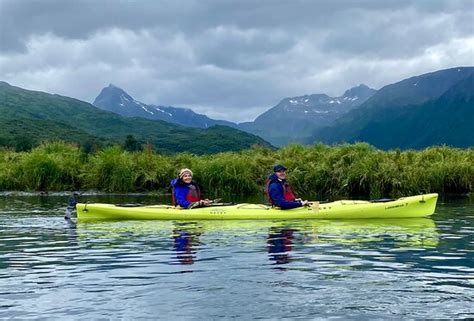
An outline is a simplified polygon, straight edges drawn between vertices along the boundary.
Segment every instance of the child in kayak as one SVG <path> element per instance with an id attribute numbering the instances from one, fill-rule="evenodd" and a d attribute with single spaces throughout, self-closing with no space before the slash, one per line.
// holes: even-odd
<path id="1" fill-rule="evenodd" d="M 209 206 L 210 202 L 208 199 L 202 200 L 200 194 L 200 190 L 196 182 L 192 181 L 193 173 L 189 168 L 184 168 L 179 171 L 177 178 L 172 180 L 171 183 L 173 190 L 172 194 L 173 200 L 174 205 L 178 205 L 186 209 L 205 206 Z"/>
<path id="2" fill-rule="evenodd" d="M 308 205 L 308 201 L 306 200 L 297 199 L 294 194 L 291 187 L 287 181 L 286 176 L 286 167 L 282 165 L 277 165 L 273 167 L 274 173 L 268 178 L 267 185 L 267 191 L 268 197 L 272 205 L 279 207 L 282 209 L 288 209 L 295 208 Z"/>

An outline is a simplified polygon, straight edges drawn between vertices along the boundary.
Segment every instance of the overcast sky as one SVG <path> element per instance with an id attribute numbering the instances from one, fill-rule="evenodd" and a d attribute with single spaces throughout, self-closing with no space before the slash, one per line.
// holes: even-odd
<path id="1" fill-rule="evenodd" d="M 474 0 L 353 1 L 323 0 L 237 0 L 233 1 L 217 0 L 121 1 L 115 0 L 66 1 L 62 0 L 0 0 L 0 79 L 16 86 L 64 95 L 92 102 L 102 88 L 112 83 L 122 88 L 137 100 L 150 104 L 190 107 L 213 118 L 237 121 L 253 120 L 257 115 L 278 103 L 282 98 L 317 93 L 339 96 L 350 87 L 363 83 L 377 89 L 408 77 L 436 70 L 460 66 L 474 65 Z"/>

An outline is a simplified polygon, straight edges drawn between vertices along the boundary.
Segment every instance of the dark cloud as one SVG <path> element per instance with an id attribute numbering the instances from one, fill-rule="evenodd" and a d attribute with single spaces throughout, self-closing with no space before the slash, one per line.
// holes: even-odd
<path id="1" fill-rule="evenodd" d="M 455 66 L 473 64 L 474 29 L 474 0 L 389 1 L 367 0 L 350 1 L 344 0 L 313 1 L 307 0 L 242 0 L 238 1 L 200 0 L 134 1 L 100 0 L 65 1 L 59 0 L 0 0 L 0 78 L 18 86 L 58 93 L 92 101 L 102 87 L 110 83 L 118 84 L 135 97 L 148 103 L 189 106 L 213 116 L 234 120 L 251 119 L 283 97 L 322 92 L 337 96 L 351 86 L 363 83 L 377 87 L 417 74 Z"/>

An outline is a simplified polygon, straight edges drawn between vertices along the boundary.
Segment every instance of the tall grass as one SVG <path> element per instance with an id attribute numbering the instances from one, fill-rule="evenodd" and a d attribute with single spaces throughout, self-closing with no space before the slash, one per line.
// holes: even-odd
<path id="1" fill-rule="evenodd" d="M 328 197 L 344 196 L 391 197 L 429 192 L 472 193 L 474 182 L 474 149 L 459 149 L 442 146 L 429 148 L 420 151 L 408 150 L 381 151 L 365 143 L 330 146 L 320 144 L 311 146 L 291 145 L 278 150 L 256 147 L 239 152 L 231 152 L 201 156 L 185 153 L 172 156 L 158 154 L 149 148 L 139 152 L 128 152 L 117 146 L 107 148 L 93 154 L 86 155 L 76 146 L 61 142 L 44 143 L 28 153 L 17 153 L 10 150 L 0 150 L 0 190 L 70 190 L 91 189 L 109 192 L 170 191 L 170 182 L 180 168 L 187 167 L 194 171 L 195 178 L 202 186 L 207 195 L 214 197 L 231 194 L 250 195 L 263 192 L 266 180 L 274 164 L 282 163 L 289 169 L 288 176 L 297 194 L 305 195 L 317 195 Z"/>
<path id="2" fill-rule="evenodd" d="M 15 167 L 21 157 L 21 154 L 7 149 L 0 149 L 0 190 L 11 190 L 20 189 L 21 184 L 17 184 L 19 183 L 15 176 Z"/>
<path id="3" fill-rule="evenodd" d="M 43 144 L 28 153 L 23 152 L 17 153 L 6 151 L 1 152 L 0 169 L 0 188 L 4 189 L 15 189 L 40 191 L 53 190 L 68 190 L 80 188 L 80 181 L 79 179 L 83 165 L 78 147 L 61 142 L 54 142 Z"/>

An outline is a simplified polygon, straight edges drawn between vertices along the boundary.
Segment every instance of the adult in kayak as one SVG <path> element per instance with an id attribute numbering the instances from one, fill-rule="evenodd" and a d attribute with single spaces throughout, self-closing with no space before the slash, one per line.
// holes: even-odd
<path id="1" fill-rule="evenodd" d="M 192 178 L 194 173 L 188 168 L 184 168 L 179 171 L 177 178 L 172 180 L 171 183 L 173 190 L 173 201 L 174 205 L 178 205 L 183 208 L 188 209 L 197 207 L 208 206 L 210 205 L 210 201 L 208 199 L 202 200 L 201 198 L 199 186 L 197 184 Z"/>
<path id="2" fill-rule="evenodd" d="M 267 183 L 267 191 L 268 197 L 272 205 L 278 207 L 282 209 L 290 209 L 308 205 L 308 201 L 299 199 L 295 196 L 290 185 L 287 181 L 286 172 L 287 168 L 280 164 L 279 165 L 275 165 L 273 169 L 274 173 L 269 176 Z"/>

